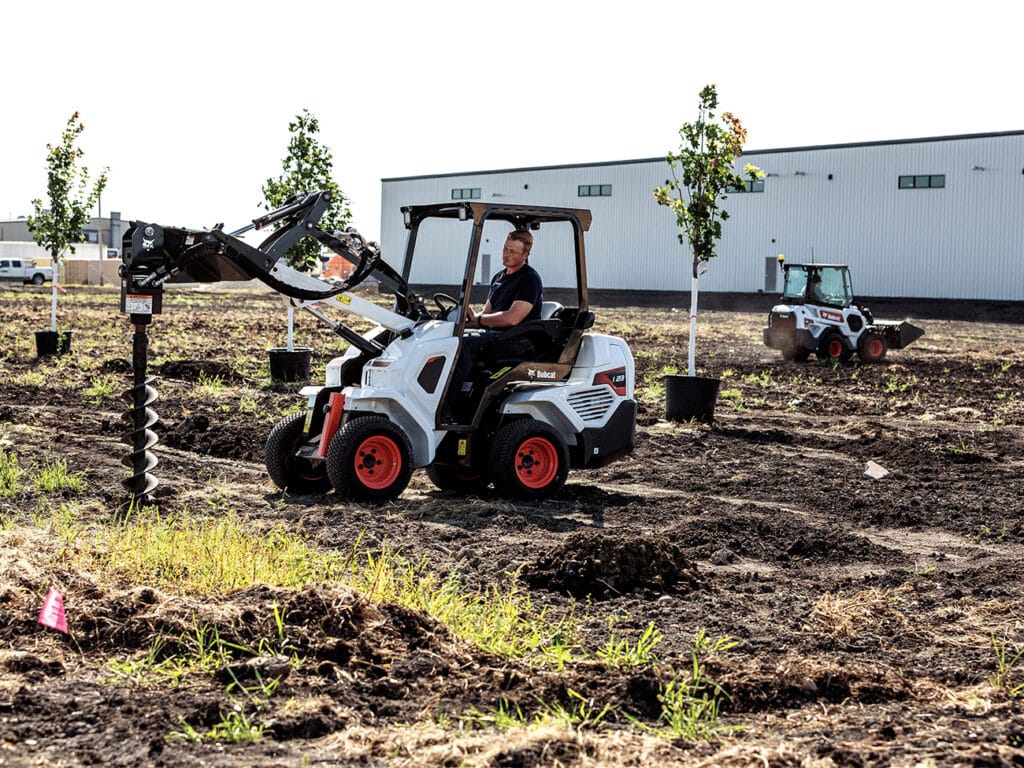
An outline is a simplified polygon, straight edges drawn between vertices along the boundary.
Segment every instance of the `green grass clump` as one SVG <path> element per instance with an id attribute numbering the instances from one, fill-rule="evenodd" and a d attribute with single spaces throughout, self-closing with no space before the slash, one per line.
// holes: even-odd
<path id="1" fill-rule="evenodd" d="M 34 472 L 33 486 L 37 492 L 48 493 L 68 491 L 75 493 L 81 492 L 84 488 L 84 473 L 69 471 L 66 459 L 55 459 L 44 463 Z"/>
<path id="2" fill-rule="evenodd" d="M 20 480 L 22 475 L 22 471 L 18 463 L 18 459 L 16 454 L 0 451 L 0 498 L 6 498 L 14 495 L 20 490 Z"/>

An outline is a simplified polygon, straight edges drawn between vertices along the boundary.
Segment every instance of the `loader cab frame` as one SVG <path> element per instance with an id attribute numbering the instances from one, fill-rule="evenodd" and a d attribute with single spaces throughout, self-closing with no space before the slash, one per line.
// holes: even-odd
<path id="1" fill-rule="evenodd" d="M 452 299 L 453 334 L 462 340 L 469 308 L 474 300 L 473 289 L 478 277 L 488 224 L 502 222 L 508 225 L 506 233 L 514 230 L 545 231 L 558 230 L 558 244 L 545 241 L 541 247 L 559 251 L 557 260 L 571 259 L 577 306 L 559 307 L 552 315 L 524 322 L 504 332 L 503 337 L 526 334 L 537 340 L 537 352 L 533 359 L 500 361 L 497 370 L 489 371 L 485 388 L 476 395 L 472 412 L 444 423 L 439 412 L 438 420 L 450 429 L 475 430 L 499 394 L 511 384 L 547 383 L 552 384 L 568 379 L 577 358 L 584 332 L 593 325 L 594 315 L 589 306 L 584 235 L 591 225 L 591 212 L 585 209 L 472 202 L 467 201 L 402 207 L 403 221 L 409 232 L 402 272 L 402 279 L 409 285 L 416 283 L 416 262 L 421 258 L 421 226 L 437 219 L 465 222 L 467 239 L 461 272 L 454 263 L 457 251 L 452 251 L 449 264 L 452 280 L 430 281 L 446 284 L 459 280 L 456 296 L 435 295 L 434 301 Z M 546 283 L 545 266 L 535 264 Z M 536 244 L 530 260 L 540 248 Z"/>

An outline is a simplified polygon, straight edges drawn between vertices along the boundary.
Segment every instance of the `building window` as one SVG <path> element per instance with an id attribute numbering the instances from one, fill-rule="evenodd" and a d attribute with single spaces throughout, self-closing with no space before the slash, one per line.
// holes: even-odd
<path id="1" fill-rule="evenodd" d="M 481 197 L 481 188 L 452 188 L 451 200 L 480 199 Z"/>
<path id="2" fill-rule="evenodd" d="M 83 230 L 82 233 L 84 242 L 96 244 L 99 243 L 99 235 L 97 230 Z"/>
<path id="3" fill-rule="evenodd" d="M 754 192 L 759 192 L 763 193 L 765 188 L 765 183 L 763 179 L 755 179 L 751 180 L 744 180 L 744 187 L 728 187 L 727 192 L 731 193 Z"/>
<path id="4" fill-rule="evenodd" d="M 578 197 L 612 196 L 612 185 L 579 185 L 578 190 Z"/>
<path id="5" fill-rule="evenodd" d="M 945 188 L 945 175 L 934 175 L 911 175 L 899 176 L 898 183 L 898 189 Z"/>

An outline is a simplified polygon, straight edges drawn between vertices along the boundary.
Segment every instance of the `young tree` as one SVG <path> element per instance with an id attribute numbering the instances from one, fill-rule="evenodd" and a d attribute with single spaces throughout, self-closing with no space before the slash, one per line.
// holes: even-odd
<path id="1" fill-rule="evenodd" d="M 280 207 L 292 195 L 329 190 L 332 194 L 332 202 L 320 221 L 320 226 L 327 231 L 344 228 L 351 221 L 351 212 L 346 198 L 333 178 L 333 157 L 329 149 L 320 144 L 316 136 L 319 131 L 318 119 L 305 108 L 289 125 L 290 139 L 287 153 L 283 161 L 283 175 L 267 180 L 262 189 L 265 198 L 264 207 L 270 210 Z M 310 238 L 305 238 L 288 250 L 286 258 L 291 267 L 308 272 L 316 266 L 321 252 L 321 245 Z"/>
<path id="2" fill-rule="evenodd" d="M 84 241 L 83 227 L 89 222 L 91 212 L 107 182 L 107 168 L 102 172 L 90 188 L 88 168 L 80 163 L 85 153 L 76 146 L 76 140 L 85 128 L 79 118 L 79 113 L 75 112 L 68 120 L 58 145 L 47 145 L 47 184 L 49 208 L 45 209 L 39 198 L 32 200 L 33 214 L 26 221 L 36 243 L 50 251 L 53 267 L 51 310 L 51 331 L 57 331 L 56 314 L 59 270 L 65 251 L 74 252 L 74 243 Z"/>
<path id="3" fill-rule="evenodd" d="M 653 192 L 657 202 L 672 209 L 679 229 L 678 239 L 685 249 L 688 245 L 692 258 L 691 302 L 688 359 L 688 376 L 695 376 L 695 344 L 700 266 L 717 255 L 716 247 L 722 233 L 722 222 L 729 218 L 729 214 L 719 204 L 728 198 L 726 192 L 744 189 L 746 178 L 755 179 L 764 175 L 761 170 L 750 164 L 746 165 L 743 177 L 732 170 L 741 153 L 747 134 L 739 119 L 728 111 L 717 117 L 718 97 L 714 84 L 703 87 L 699 95 L 698 116 L 695 122 L 683 124 L 679 131 L 681 142 L 678 152 L 667 154 L 667 162 L 673 176 Z"/>

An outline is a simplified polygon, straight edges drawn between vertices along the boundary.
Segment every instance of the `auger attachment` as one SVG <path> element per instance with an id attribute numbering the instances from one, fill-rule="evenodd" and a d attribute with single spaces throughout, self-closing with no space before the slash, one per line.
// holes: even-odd
<path id="1" fill-rule="evenodd" d="M 130 495 L 129 503 L 134 506 L 144 503 L 146 499 L 158 486 L 158 480 L 150 472 L 156 467 L 158 460 L 150 450 L 158 441 L 158 435 L 151 429 L 158 420 L 156 412 L 150 407 L 157 399 L 157 391 L 151 386 L 153 379 L 147 378 L 148 341 L 145 323 L 136 323 L 133 338 L 133 387 L 122 395 L 131 407 L 122 417 L 132 426 L 126 440 L 132 447 L 131 453 L 121 461 L 131 469 L 131 475 L 122 482 Z"/>

